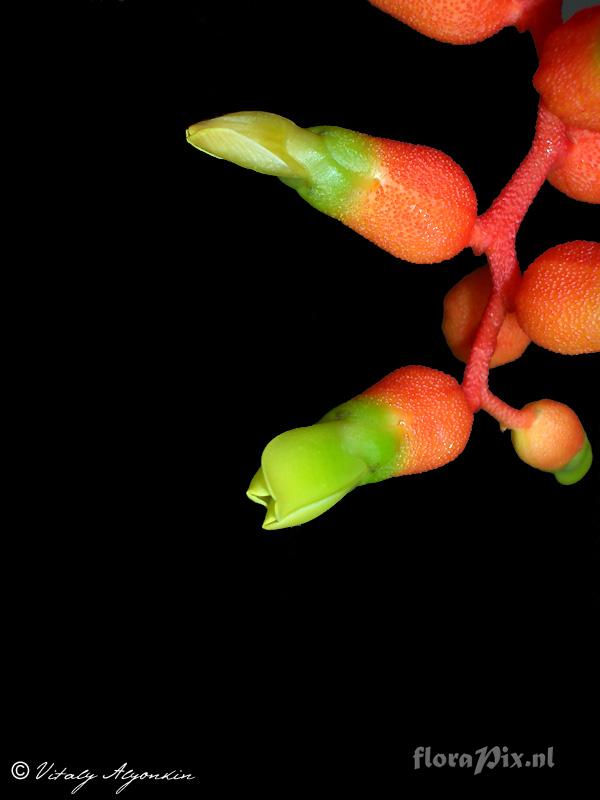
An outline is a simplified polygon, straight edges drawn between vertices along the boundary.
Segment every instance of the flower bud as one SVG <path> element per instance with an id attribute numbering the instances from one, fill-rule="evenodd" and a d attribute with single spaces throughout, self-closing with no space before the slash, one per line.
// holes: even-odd
<path id="1" fill-rule="evenodd" d="M 595 242 L 573 241 L 552 247 L 539 256 L 525 271 L 516 298 L 516 308 L 519 324 L 535 343 L 551 351 L 567 355 L 600 352 L 600 244 Z"/>
<path id="2" fill-rule="evenodd" d="M 461 361 L 467 362 L 482 318 L 492 291 L 492 281 L 489 267 L 484 266 L 467 275 L 456 284 L 445 296 L 442 329 L 445 338 L 453 354 Z M 525 352 L 530 340 L 520 326 L 514 312 L 508 312 L 505 317 L 499 330 L 495 349 L 489 365 L 491 368 L 505 364 L 517 359 Z"/>
<path id="3" fill-rule="evenodd" d="M 534 76 L 533 83 L 548 110 L 569 126 L 600 132 L 600 5 L 578 12 L 549 35 L 542 50 L 539 67 Z"/>
<path id="4" fill-rule="evenodd" d="M 263 527 L 269 531 L 304 523 L 324 513 L 355 487 L 384 480 L 390 477 L 426 471 L 450 462 L 462 452 L 469 438 L 473 416 L 461 388 L 454 378 L 427 367 L 411 366 L 397 370 L 357 397 L 333 409 L 315 425 L 291 430 L 273 439 L 264 450 L 260 468 L 254 477 L 247 492 L 249 498 L 267 508 Z"/>
<path id="5" fill-rule="evenodd" d="M 552 14 L 559 18 L 559 0 L 368 0 L 372 4 L 425 35 L 439 41 L 455 44 L 469 44 L 483 41 L 506 26 L 515 25 L 521 30 L 526 29 L 542 14 Z"/>
<path id="6" fill-rule="evenodd" d="M 592 464 L 592 452 L 591 447 L 579 418 L 568 406 L 552 400 L 544 399 L 526 405 L 523 410 L 532 410 L 536 413 L 533 423 L 527 428 L 512 429 L 511 435 L 513 446 L 519 458 L 530 466 L 540 470 L 553 473 L 558 482 L 565 485 L 573 484 L 585 476 Z"/>
<path id="7" fill-rule="evenodd" d="M 417 263 L 434 263 L 451 258 L 467 246 L 476 219 L 477 203 L 471 183 L 463 171 L 449 156 L 433 148 L 374 137 L 337 127 L 325 126 L 302 129 L 283 117 L 263 112 L 244 112 L 228 115 L 191 126 L 186 134 L 191 145 L 207 153 L 229 160 L 241 166 L 278 177 L 318 210 L 337 219 L 398 258 Z"/>
<path id="8" fill-rule="evenodd" d="M 311 426 L 290 430 L 274 438 L 263 451 L 261 467 L 254 477 L 247 492 L 249 498 L 267 508 L 263 527 L 269 531 L 304 523 L 322 514 L 357 486 L 390 476 L 397 448 L 392 427 L 386 420 L 385 411 L 380 411 L 374 405 L 355 403 L 351 413 L 343 419 L 321 422 Z"/>
<path id="9" fill-rule="evenodd" d="M 583 129 L 567 128 L 567 137 L 569 144 L 564 154 L 550 172 L 547 179 L 557 189 L 573 199 L 593 204 L 600 204 L 600 133 Z"/>

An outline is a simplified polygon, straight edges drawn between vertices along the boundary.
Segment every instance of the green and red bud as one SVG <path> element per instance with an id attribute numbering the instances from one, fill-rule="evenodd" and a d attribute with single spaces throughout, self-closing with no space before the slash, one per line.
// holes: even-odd
<path id="1" fill-rule="evenodd" d="M 402 452 L 395 466 L 394 475 L 416 474 L 440 467 L 454 460 L 464 449 L 469 439 L 473 420 L 473 414 L 460 385 L 453 377 L 443 372 L 425 366 L 407 366 L 391 373 L 365 392 L 362 397 L 377 402 L 381 407 L 391 409 L 394 415 L 396 432 L 402 444 Z"/>
<path id="2" fill-rule="evenodd" d="M 592 451 L 584 429 L 577 415 L 568 406 L 552 400 L 544 399 L 526 405 L 523 410 L 532 410 L 536 416 L 529 427 L 513 429 L 511 435 L 513 446 L 519 458 L 530 466 L 540 470 L 553 473 L 557 481 L 565 485 L 573 484 L 583 478 L 590 469 L 592 462 Z"/>
<path id="3" fill-rule="evenodd" d="M 477 202 L 471 183 L 463 171 L 449 156 L 433 148 L 374 137 L 337 127 L 324 126 L 302 129 L 283 117 L 265 112 L 245 112 L 229 115 L 193 125 L 187 131 L 188 142 L 202 151 L 253 170 L 278 177 L 318 210 L 339 220 L 396 257 L 415 263 L 435 263 L 451 258 L 468 245 L 477 214 Z"/>
<path id="4" fill-rule="evenodd" d="M 268 444 L 262 455 L 261 467 L 254 477 L 247 492 L 249 498 L 267 508 L 263 527 L 269 531 L 304 523 L 325 512 L 355 487 L 397 476 L 427 471 L 449 463 L 462 452 L 470 436 L 473 416 L 460 386 L 454 378 L 436 370 L 419 366 L 409 366 L 395 371 L 360 395 L 330 411 L 317 424 L 283 433 Z"/>
<path id="5" fill-rule="evenodd" d="M 314 425 L 290 430 L 274 438 L 263 451 L 260 468 L 254 477 L 247 492 L 249 498 L 267 508 L 263 529 L 272 530 L 298 525 L 311 520 L 325 512 L 355 487 L 391 476 L 398 448 L 392 427 L 386 418 L 386 413 L 375 405 L 354 403 L 343 418 L 324 419 Z"/>

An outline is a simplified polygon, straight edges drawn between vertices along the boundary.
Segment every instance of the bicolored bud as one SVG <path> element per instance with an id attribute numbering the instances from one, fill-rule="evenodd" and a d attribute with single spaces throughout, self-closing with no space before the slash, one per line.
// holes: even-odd
<path id="1" fill-rule="evenodd" d="M 600 133 L 583 129 L 567 128 L 567 138 L 569 143 L 564 155 L 552 169 L 548 176 L 548 181 L 557 189 L 573 199 L 594 204 L 600 204 Z"/>
<path id="2" fill-rule="evenodd" d="M 260 468 L 254 477 L 247 492 L 249 498 L 267 508 L 263 527 L 269 531 L 304 523 L 322 514 L 354 488 L 396 476 L 423 472 L 449 463 L 462 452 L 470 436 L 473 416 L 460 386 L 454 378 L 436 370 L 419 366 L 409 366 L 395 371 L 360 395 L 330 411 L 315 425 L 291 430 L 273 439 L 264 450 Z"/>
<path id="3" fill-rule="evenodd" d="M 515 25 L 521 30 L 528 30 L 536 21 L 538 16 L 551 14 L 560 22 L 560 0 L 368 0 L 372 4 L 425 35 L 439 41 L 455 44 L 469 44 L 483 41 L 507 26 Z"/>
<path id="4" fill-rule="evenodd" d="M 398 435 L 403 444 L 402 458 L 396 464 L 394 475 L 416 474 L 440 467 L 454 460 L 464 449 L 469 439 L 473 420 L 473 414 L 460 385 L 453 377 L 443 372 L 425 366 L 407 366 L 393 372 L 365 392 L 361 396 L 393 410 Z"/>
<path id="5" fill-rule="evenodd" d="M 600 244 L 595 242 L 573 241 L 550 248 L 537 258 L 525 271 L 516 299 L 516 310 L 519 323 L 523 329 L 536 344 L 554 352 L 571 355 L 596 352 L 600 351 Z"/>
<path id="6" fill-rule="evenodd" d="M 451 258 L 468 245 L 477 214 L 476 197 L 468 177 L 451 158 L 437 149 L 370 136 L 338 127 L 324 126 L 302 129 L 287 119 L 265 112 L 242 112 L 191 125 L 187 132 L 188 142 L 202 151 L 253 170 L 278 177 L 314 207 L 326 214 L 339 220 L 396 257 L 415 263 L 435 263 Z"/>
<path id="7" fill-rule="evenodd" d="M 351 411 L 342 418 L 324 419 L 314 425 L 288 431 L 278 436 L 269 443 L 263 452 L 260 469 L 253 478 L 247 493 L 250 499 L 265 506 L 267 510 L 263 526 L 268 531 L 302 524 L 324 513 L 355 487 L 391 476 L 398 448 L 393 429 L 393 423 L 388 414 L 373 403 L 360 403 L 355 401 Z"/>
<path id="8" fill-rule="evenodd" d="M 445 296 L 442 326 L 444 336 L 453 354 L 460 360 L 467 363 L 478 328 L 492 291 L 492 282 L 489 267 L 484 266 L 467 275 L 452 288 Z M 496 367 L 513 361 L 520 357 L 528 346 L 530 340 L 519 324 L 515 312 L 508 312 L 499 331 L 495 350 L 489 366 Z"/>
<path id="9" fill-rule="evenodd" d="M 513 446 L 519 458 L 530 466 L 540 470 L 553 473 L 558 482 L 565 485 L 573 484 L 585 476 L 592 464 L 592 452 L 591 447 L 579 418 L 568 406 L 552 400 L 544 399 L 526 405 L 523 410 L 533 410 L 535 415 L 534 420 L 528 428 L 513 429 L 511 435 Z"/>
<path id="10" fill-rule="evenodd" d="M 533 82 L 547 109 L 569 126 L 600 132 L 600 5 L 595 7 L 581 10 L 549 35 L 542 50 L 539 67 L 534 76 Z"/>

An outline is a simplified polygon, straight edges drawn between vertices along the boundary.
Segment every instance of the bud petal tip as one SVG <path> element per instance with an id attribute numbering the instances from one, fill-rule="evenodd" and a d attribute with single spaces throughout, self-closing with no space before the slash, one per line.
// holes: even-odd
<path id="1" fill-rule="evenodd" d="M 592 448 L 586 435 L 583 445 L 577 454 L 561 469 L 554 472 L 554 476 L 559 483 L 563 485 L 571 485 L 582 479 L 588 472 L 592 464 L 593 459 Z"/>
<path id="2" fill-rule="evenodd" d="M 294 123 L 280 116 L 266 112 L 239 112 L 196 123 L 188 128 L 186 132 L 187 141 L 196 148 L 214 157 L 227 160 L 240 166 L 261 173 L 284 178 L 304 179 L 308 177 L 307 169 L 293 157 L 289 149 L 297 140 L 304 141 L 307 136 L 316 137 L 297 127 Z"/>
<path id="3" fill-rule="evenodd" d="M 316 425 L 292 430 L 278 436 L 267 445 L 263 454 L 261 467 L 252 480 L 247 492 L 247 498 L 267 508 L 262 528 L 266 530 L 277 530 L 302 524 L 315 518 L 329 509 L 363 481 L 369 470 L 363 460 L 347 452 L 345 448 L 342 429 L 338 423 L 322 423 Z"/>

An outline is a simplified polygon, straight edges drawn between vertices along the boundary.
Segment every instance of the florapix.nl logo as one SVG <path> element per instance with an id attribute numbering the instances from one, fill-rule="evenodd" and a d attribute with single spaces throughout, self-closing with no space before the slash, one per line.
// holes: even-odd
<path id="1" fill-rule="evenodd" d="M 420 746 L 415 749 L 413 756 L 414 766 L 416 770 L 423 768 L 462 768 L 472 770 L 474 775 L 481 774 L 484 769 L 505 768 L 535 768 L 552 768 L 554 764 L 554 746 L 548 747 L 546 751 L 529 755 L 511 750 L 506 746 L 482 747 L 471 753 L 452 753 L 432 752 L 432 748 Z"/>

